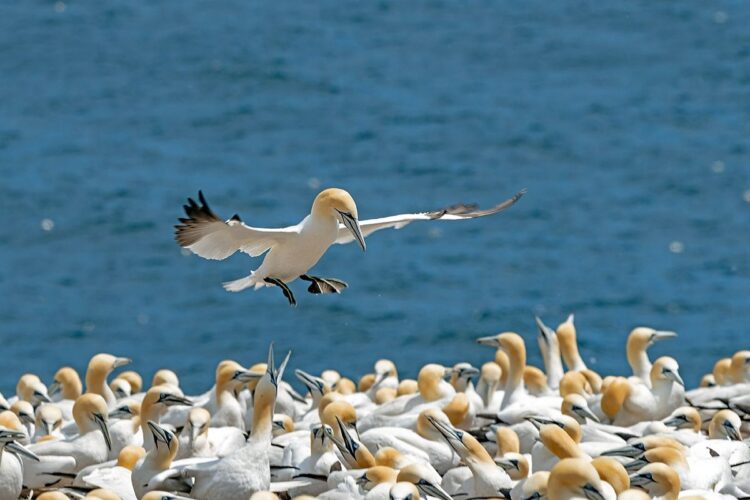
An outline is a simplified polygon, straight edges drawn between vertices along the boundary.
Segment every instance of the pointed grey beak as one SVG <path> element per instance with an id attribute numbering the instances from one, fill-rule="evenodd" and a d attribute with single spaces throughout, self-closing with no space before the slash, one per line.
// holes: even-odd
<path id="1" fill-rule="evenodd" d="M 431 496 L 437 498 L 441 500 L 453 500 L 453 498 L 441 487 L 424 479 L 420 479 L 416 484 L 417 488 L 426 496 Z"/>
<path id="2" fill-rule="evenodd" d="M 37 390 L 33 391 L 33 396 L 40 401 L 43 402 L 47 403 L 51 402 L 51 401 L 48 395 L 41 391 Z"/>
<path id="3" fill-rule="evenodd" d="M 166 393 L 162 393 L 160 396 L 159 401 L 167 406 L 174 406 L 178 405 L 189 406 L 193 406 L 193 402 L 184 397 L 174 394 Z"/>
<path id="4" fill-rule="evenodd" d="M 300 369 L 295 369 L 295 376 L 307 387 L 311 394 L 314 392 L 320 393 L 322 394 L 324 387 L 325 382 L 320 378 L 314 376 Z"/>
<path id="5" fill-rule="evenodd" d="M 191 440 L 194 442 L 200 434 L 202 430 L 203 427 L 200 425 L 194 425 L 191 421 Z"/>
<path id="6" fill-rule="evenodd" d="M 630 476 L 630 480 L 631 486 L 645 486 L 653 482 L 653 478 L 651 473 L 638 473 Z"/>
<path id="7" fill-rule="evenodd" d="M 494 460 L 497 465 L 507 472 L 510 471 L 519 469 L 519 464 L 517 459 L 508 459 L 500 457 L 496 457 Z"/>
<path id="8" fill-rule="evenodd" d="M 35 424 L 35 418 L 26 413 L 20 413 L 18 416 L 19 420 L 24 424 Z"/>
<path id="9" fill-rule="evenodd" d="M 588 418 L 595 422 L 599 423 L 600 419 L 587 407 L 576 406 L 572 409 L 575 413 L 585 420 L 587 418 Z"/>
<path id="10" fill-rule="evenodd" d="M 351 214 L 347 212 L 338 211 L 341 217 L 342 221 L 344 225 L 352 234 L 358 243 L 363 252 L 366 251 L 366 246 L 365 242 L 364 237 L 361 231 L 358 220 Z"/>
<path id="11" fill-rule="evenodd" d="M 645 466 L 649 464 L 649 462 L 643 458 L 638 458 L 634 460 L 625 464 L 624 466 L 627 472 L 636 472 Z"/>
<path id="12" fill-rule="evenodd" d="M 458 377 L 461 378 L 470 378 L 478 374 L 479 374 L 479 370 L 472 366 L 470 367 L 459 368 L 458 373 Z"/>
<path id="13" fill-rule="evenodd" d="M 722 424 L 724 428 L 729 440 L 742 441 L 741 435 L 737 429 L 730 423 L 730 422 L 726 421 Z"/>
<path id="14" fill-rule="evenodd" d="M 678 372 L 670 370 L 664 373 L 665 376 L 673 381 L 683 387 L 685 387 L 684 381 L 683 380 Z"/>
<path id="15" fill-rule="evenodd" d="M 34 453 L 15 441 L 12 441 L 6 444 L 5 449 L 19 456 L 23 456 L 37 462 L 41 459 Z"/>
<path id="16" fill-rule="evenodd" d="M 678 428 L 688 422 L 687 418 L 683 415 L 679 415 L 667 418 L 662 421 L 665 426 Z"/>
<path id="17" fill-rule="evenodd" d="M 104 437 L 108 450 L 112 450 L 112 444 L 107 421 L 103 415 L 96 413 L 98 414 L 94 414 L 94 419 L 96 423 L 100 429 Z"/>
<path id="18" fill-rule="evenodd" d="M 238 381 L 246 383 L 247 382 L 259 380 L 263 374 L 254 372 L 247 370 L 239 370 L 234 374 L 233 378 Z"/>
<path id="19" fill-rule="evenodd" d="M 49 396 L 53 396 L 59 392 L 60 392 L 61 388 L 61 384 L 57 381 L 53 381 L 48 387 L 48 394 Z"/>
<path id="20" fill-rule="evenodd" d="M 556 334 L 553 330 L 543 323 L 540 317 L 536 316 L 535 315 L 535 319 L 540 335 L 546 344 L 549 345 L 551 342 L 551 337 Z"/>
<path id="21" fill-rule="evenodd" d="M 465 447 L 462 440 L 463 433 L 440 421 L 432 417 L 428 417 L 428 421 L 438 430 L 452 448 L 457 451 L 456 446 L 461 444 L 461 447 Z"/>
<path id="22" fill-rule="evenodd" d="M 496 348 L 499 347 L 498 341 L 496 336 L 488 336 L 486 337 L 482 337 L 477 339 L 476 341 L 478 344 Z"/>
<path id="23" fill-rule="evenodd" d="M 152 432 L 154 438 L 155 446 L 158 446 L 158 442 L 166 443 L 168 447 L 172 437 L 169 436 L 168 431 L 157 424 L 153 421 L 149 420 L 147 423 L 149 427 Z"/>
<path id="24" fill-rule="evenodd" d="M 132 361 L 130 358 L 121 357 L 117 358 L 116 358 L 113 364 L 113 369 L 132 363 Z"/>
<path id="25" fill-rule="evenodd" d="M 655 331 L 653 335 L 652 342 L 655 342 L 661 340 L 678 337 L 677 336 L 679 335 L 675 332 L 673 331 Z"/>
<path id="26" fill-rule="evenodd" d="M 109 418 L 120 419 L 125 418 L 129 418 L 132 416 L 132 412 L 128 406 L 123 406 L 113 409 L 108 415 Z"/>
<path id="27" fill-rule="evenodd" d="M 47 435 L 51 435 L 54 429 L 55 423 L 50 421 L 44 420 L 42 420 L 42 427 L 44 428 L 45 432 Z"/>
<path id="28" fill-rule="evenodd" d="M 278 388 L 278 384 L 281 380 L 287 364 L 291 355 L 291 351 L 288 352 L 285 358 L 277 370 L 275 364 L 273 346 L 273 342 L 269 345 L 269 350 L 267 364 L 267 369 L 266 374 L 269 375 L 270 379 L 274 386 Z"/>
<path id="29" fill-rule="evenodd" d="M 582 487 L 582 489 L 585 497 L 589 500 L 606 500 L 602 494 L 593 484 L 587 484 Z"/>
<path id="30" fill-rule="evenodd" d="M 606 452 L 601 453 L 601 456 L 616 456 L 629 457 L 633 458 L 640 455 L 645 452 L 645 446 L 641 443 L 636 443 L 634 444 L 623 447 L 605 451 Z"/>

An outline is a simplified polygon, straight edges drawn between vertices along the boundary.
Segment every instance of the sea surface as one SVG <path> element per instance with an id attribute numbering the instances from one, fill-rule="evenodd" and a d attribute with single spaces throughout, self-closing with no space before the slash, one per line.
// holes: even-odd
<path id="1" fill-rule="evenodd" d="M 530 362 L 540 364 L 533 316 L 538 314 L 553 327 L 574 311 L 583 359 L 601 373 L 629 373 L 623 349 L 628 332 L 639 324 L 678 331 L 680 337 L 652 347 L 651 354 L 675 356 L 690 386 L 720 358 L 750 345 L 750 4 L 744 0 L 514 2 L 502 1 L 257 1 L 103 2 L 30 0 L 0 3 L 0 389 L 10 395 L 23 372 L 37 371 L 47 382 L 60 365 L 84 370 L 89 356 L 102 351 L 130 357 L 147 379 L 160 367 L 176 369 L 188 394 L 209 388 L 217 362 L 230 357 L 248 365 L 262 360 L 271 340 L 279 351 L 293 349 L 292 366 L 315 372 L 331 367 L 356 380 L 382 356 L 396 361 L 404 378 L 428 362 L 481 364 L 493 355 L 474 338 L 514 330 L 527 340 Z M 240 254 L 220 263 L 184 254 L 173 239 L 173 228 L 185 199 L 202 189 L 215 211 L 226 218 L 236 212 L 251 226 L 293 225 L 305 215 L 319 189 L 341 186 L 354 194 L 362 218 L 439 208 L 459 201 L 491 206 L 525 187 L 529 192 L 516 206 L 499 216 L 466 222 L 417 223 L 370 237 L 366 254 L 353 245 L 332 247 L 313 272 L 346 280 L 351 285 L 341 296 L 313 296 L 298 282 L 293 284 L 300 305 L 292 309 L 276 288 L 230 295 L 219 284 L 245 275 L 261 262 Z"/>

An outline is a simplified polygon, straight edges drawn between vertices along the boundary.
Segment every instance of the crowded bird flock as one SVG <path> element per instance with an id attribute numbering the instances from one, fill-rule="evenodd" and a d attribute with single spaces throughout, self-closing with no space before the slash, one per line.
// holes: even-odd
<path id="1" fill-rule="evenodd" d="M 750 450 L 743 438 L 750 429 L 750 351 L 740 351 L 716 362 L 713 372 L 704 376 L 699 387 L 686 392 L 677 361 L 667 356 L 651 361 L 647 348 L 677 334 L 639 326 L 628 335 L 624 353 L 633 372 L 622 376 L 604 376 L 587 367 L 579 353 L 573 315 L 553 330 L 536 317 L 537 340 L 545 369 L 526 365 L 527 344 L 519 334 L 508 332 L 477 339 L 487 349 L 487 362 L 479 367 L 461 361 L 452 366 L 428 364 L 419 369 L 417 380 L 400 378 L 397 366 L 387 358 L 375 362 L 373 371 L 355 381 L 331 369 L 315 375 L 297 368 L 292 374 L 305 389 L 301 395 L 288 382 L 288 353 L 279 364 L 271 345 L 267 356 L 257 353 L 247 356 L 258 364 L 228 360 L 218 363 L 212 388 L 200 395 L 184 395 L 176 372 L 160 369 L 146 385 L 139 372 L 120 369 L 132 360 L 101 353 L 91 358 L 83 381 L 73 368 L 61 367 L 47 384 L 31 372 L 20 376 L 14 396 L 0 399 L 0 500 L 21 498 L 58 499 L 201 499 L 212 500 L 294 498 L 349 499 L 567 499 L 740 498 L 750 496 Z"/>

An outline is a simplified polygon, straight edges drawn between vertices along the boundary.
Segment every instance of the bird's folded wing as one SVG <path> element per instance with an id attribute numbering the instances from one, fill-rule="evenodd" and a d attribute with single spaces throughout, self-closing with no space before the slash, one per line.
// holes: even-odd
<path id="1" fill-rule="evenodd" d="M 293 488 L 305 487 L 310 485 L 313 483 L 311 480 L 299 479 L 294 480 L 285 481 L 277 482 L 271 482 L 269 490 L 272 492 L 285 492 Z"/>
<path id="2" fill-rule="evenodd" d="M 284 228 L 256 228 L 244 224 L 237 215 L 225 221 L 219 218 L 209 207 L 202 192 L 199 192 L 199 203 L 188 197 L 188 204 L 183 206 L 187 217 L 179 219 L 181 223 L 175 226 L 175 238 L 181 246 L 187 248 L 196 254 L 207 259 L 221 260 L 230 256 L 239 250 L 253 256 L 258 256 L 289 237 L 299 232 L 299 226 L 292 226 Z"/>
<path id="3" fill-rule="evenodd" d="M 523 190 L 512 197 L 489 209 L 480 210 L 474 205 L 459 204 L 435 211 L 407 214 L 401 214 L 375 219 L 362 220 L 358 222 L 362 233 L 365 238 L 377 230 L 388 228 L 399 229 L 414 221 L 425 220 L 462 220 L 476 218 L 496 214 L 515 204 L 527 192 Z M 336 243 L 343 244 L 355 241 L 351 232 L 344 224 L 339 224 L 338 236 Z"/>

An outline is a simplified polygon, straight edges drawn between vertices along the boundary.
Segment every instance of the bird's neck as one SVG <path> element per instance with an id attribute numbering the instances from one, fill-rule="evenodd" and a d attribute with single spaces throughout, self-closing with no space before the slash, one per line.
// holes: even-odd
<path id="1" fill-rule="evenodd" d="M 638 377 L 648 384 L 650 381 L 650 373 L 652 366 L 646 350 L 645 348 L 639 348 L 634 346 L 629 348 L 627 354 L 628 361 L 632 369 L 634 376 Z"/>

